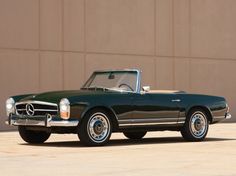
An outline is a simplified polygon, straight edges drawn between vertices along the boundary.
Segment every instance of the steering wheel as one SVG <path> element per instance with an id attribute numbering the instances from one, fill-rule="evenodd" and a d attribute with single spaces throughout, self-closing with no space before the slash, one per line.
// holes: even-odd
<path id="1" fill-rule="evenodd" d="M 128 88 L 132 91 L 134 91 L 132 87 L 127 84 L 123 83 L 118 86 L 120 89 L 123 85 L 124 86 Z"/>

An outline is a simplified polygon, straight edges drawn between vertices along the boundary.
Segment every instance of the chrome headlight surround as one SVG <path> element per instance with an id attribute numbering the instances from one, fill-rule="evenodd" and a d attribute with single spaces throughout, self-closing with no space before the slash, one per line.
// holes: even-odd
<path id="1" fill-rule="evenodd" d="M 60 105 L 60 116 L 62 119 L 66 119 L 65 120 L 70 118 L 70 103 L 68 99 L 67 98 L 63 98 L 62 100 L 61 98 Z"/>
<path id="2" fill-rule="evenodd" d="M 8 117 L 10 114 L 14 114 L 15 112 L 15 100 L 12 98 L 8 98 L 6 101 L 6 112 Z"/>
<path id="3" fill-rule="evenodd" d="M 227 103 L 226 104 L 226 113 L 229 113 L 230 108 L 229 107 Z"/>

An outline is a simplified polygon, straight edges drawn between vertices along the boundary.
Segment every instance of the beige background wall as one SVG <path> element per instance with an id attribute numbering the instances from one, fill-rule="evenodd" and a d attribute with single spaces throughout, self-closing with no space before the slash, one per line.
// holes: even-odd
<path id="1" fill-rule="evenodd" d="M 3 123 L 6 117 L 5 112 L 5 99 L 11 95 L 62 89 L 78 89 L 87 78 L 93 70 L 115 68 L 140 68 L 143 72 L 143 80 L 145 84 L 149 84 L 155 89 L 179 89 L 191 92 L 202 93 L 225 96 L 230 104 L 232 115 L 236 117 L 236 92 L 235 76 L 236 72 L 236 0 L 230 0 L 19 0 L 0 0 L 0 118 L 0 130 L 7 129 Z"/>

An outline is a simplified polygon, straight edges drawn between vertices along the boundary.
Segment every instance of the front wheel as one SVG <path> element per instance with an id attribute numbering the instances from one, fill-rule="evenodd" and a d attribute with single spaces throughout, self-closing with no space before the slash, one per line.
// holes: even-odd
<path id="1" fill-rule="evenodd" d="M 147 132 L 145 131 L 139 131 L 135 132 L 123 132 L 123 133 L 127 138 L 137 140 L 137 139 L 141 139 L 145 136 Z"/>
<path id="2" fill-rule="evenodd" d="M 103 110 L 96 109 L 92 111 L 91 111 L 86 114 L 79 127 L 79 131 L 78 135 L 80 140 L 82 143 L 83 144 L 89 146 L 100 146 L 105 144 L 109 141 L 112 131 L 112 124 L 109 118 L 107 117 L 109 117 L 108 113 Z"/>
<path id="3" fill-rule="evenodd" d="M 204 140 L 207 134 L 209 126 L 209 121 L 205 112 L 201 109 L 195 109 L 191 111 L 190 112 L 187 117 L 186 121 L 181 131 L 181 133 L 184 139 L 188 141 L 200 141 Z"/>
<path id="4" fill-rule="evenodd" d="M 43 143 L 50 137 L 50 133 L 43 131 L 37 131 L 29 130 L 24 126 L 19 126 L 18 129 L 20 135 L 23 140 L 28 143 L 36 144 Z"/>

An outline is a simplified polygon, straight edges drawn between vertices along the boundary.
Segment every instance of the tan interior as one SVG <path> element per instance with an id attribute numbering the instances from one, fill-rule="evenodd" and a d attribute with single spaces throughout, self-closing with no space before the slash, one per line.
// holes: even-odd
<path id="1" fill-rule="evenodd" d="M 181 92 L 179 90 L 150 90 L 146 93 L 174 93 Z"/>

